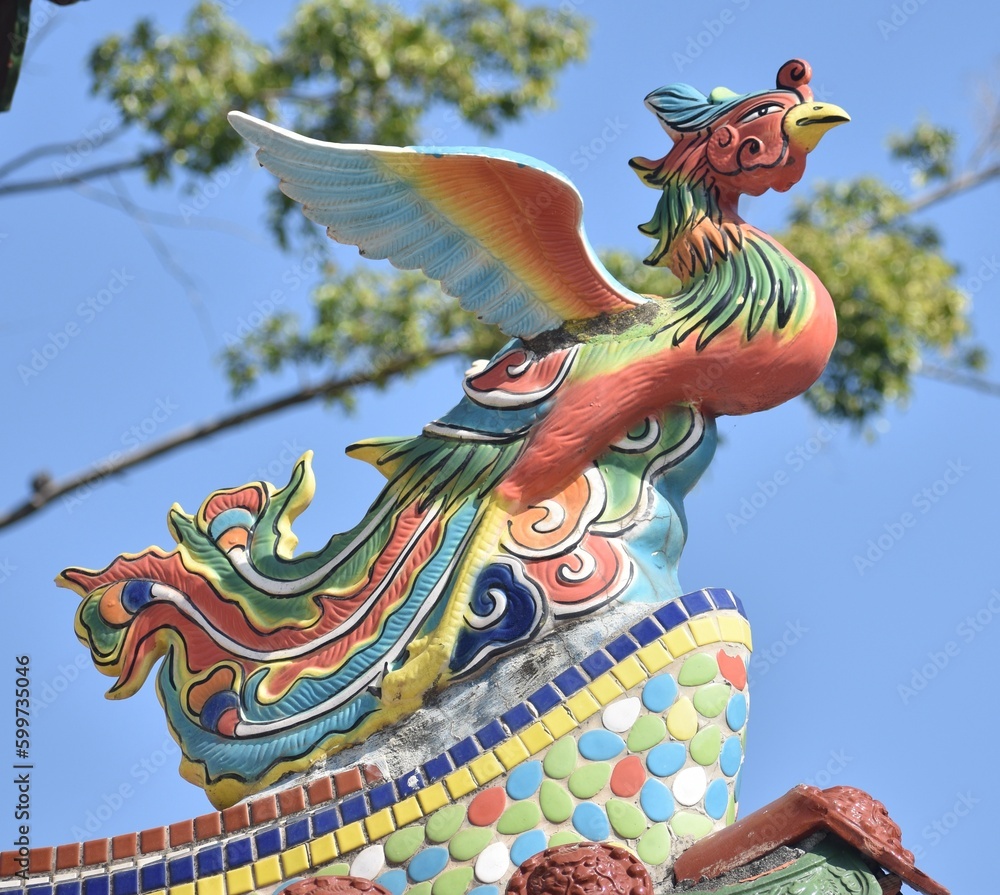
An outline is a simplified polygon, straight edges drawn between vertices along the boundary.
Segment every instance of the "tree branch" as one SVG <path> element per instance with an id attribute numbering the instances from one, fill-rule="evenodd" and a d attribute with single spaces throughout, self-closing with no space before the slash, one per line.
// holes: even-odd
<path id="1" fill-rule="evenodd" d="M 64 187 L 73 184 L 81 183 L 91 179 L 143 167 L 150 159 L 166 154 L 165 150 L 142 154 L 134 159 L 124 160 L 95 167 L 61 177 L 46 178 L 35 180 L 22 181 L 4 185 L 0 185 L 0 196 L 26 192 L 39 191 Z"/>
<path id="2" fill-rule="evenodd" d="M 0 515 L 0 529 L 10 526 L 32 515 L 58 498 L 84 486 L 97 483 L 178 449 L 240 425 L 321 398 L 336 398 L 364 385 L 380 385 L 415 371 L 429 362 L 465 354 L 471 346 L 463 342 L 449 344 L 420 355 L 403 356 L 387 362 L 379 368 L 343 377 L 331 377 L 317 384 L 304 387 L 274 399 L 197 424 L 183 428 L 163 439 L 113 461 L 99 462 L 84 470 L 59 481 L 40 480 L 33 495 L 25 501 Z"/>
<path id="3" fill-rule="evenodd" d="M 931 206 L 968 190 L 973 189 L 991 180 L 1000 176 L 1000 162 L 978 171 L 971 171 L 958 175 L 939 187 L 922 194 L 909 203 L 906 213 L 911 214 L 921 211 Z"/>
<path id="4" fill-rule="evenodd" d="M 929 364 L 923 364 L 917 372 L 921 375 L 954 385 L 965 387 L 996 397 L 1000 397 L 1000 384 L 975 375 L 950 368 Z"/>

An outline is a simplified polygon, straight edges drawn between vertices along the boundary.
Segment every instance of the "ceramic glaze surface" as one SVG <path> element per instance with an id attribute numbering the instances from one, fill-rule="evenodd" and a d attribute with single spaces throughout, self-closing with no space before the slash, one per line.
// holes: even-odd
<path id="1" fill-rule="evenodd" d="M 661 298 L 636 294 L 610 277 L 583 236 L 581 196 L 563 174 L 525 155 L 484 149 L 400 148 L 320 143 L 235 112 L 230 117 L 289 195 L 336 240 L 358 246 L 362 254 L 425 272 L 465 306 L 512 337 L 505 349 L 468 370 L 459 404 L 415 437 L 367 439 L 348 451 L 383 472 L 388 483 L 361 522 L 316 552 L 296 555 L 293 522 L 314 497 L 310 455 L 301 458 L 285 488 L 261 481 L 212 493 L 193 516 L 173 508 L 168 520 L 177 548 L 121 555 L 102 571 L 67 569 L 60 581 L 83 596 L 75 627 L 118 697 L 134 694 L 161 658 L 156 685 L 171 731 L 182 747 L 182 773 L 222 808 L 399 723 L 424 704 L 427 691 L 469 679 L 499 657 L 531 646 L 559 623 L 624 602 L 664 602 L 680 595 L 677 566 L 686 536 L 683 498 L 713 458 L 717 415 L 765 410 L 806 390 L 821 373 L 834 343 L 836 327 L 829 295 L 813 274 L 770 237 L 743 221 L 737 210 L 739 196 L 792 186 L 824 131 L 848 118 L 834 105 L 813 102 L 808 64 L 795 59 L 780 68 L 774 88 L 744 95 L 672 85 L 653 92 L 645 100 L 673 143 L 664 157 L 631 161 L 641 180 L 661 194 L 654 215 L 641 229 L 657 243 L 646 263 L 670 266 L 681 282 L 679 293 Z M 710 716 L 742 725 L 740 705 L 718 688 L 680 696 L 661 719 L 672 739 L 687 744 L 694 763 L 672 797 L 684 806 L 702 805 L 710 784 L 701 770 L 734 750 L 700 724 Z M 650 723 L 635 732 L 640 698 L 610 709 L 604 726 L 579 742 L 585 760 L 614 762 L 656 735 Z M 705 655 L 673 684 L 698 688 L 722 674 L 716 658 Z M 665 684 L 646 703 L 665 700 Z M 687 836 L 703 829 L 700 821 L 688 823 Z M 578 792 L 598 784 L 577 779 Z"/>

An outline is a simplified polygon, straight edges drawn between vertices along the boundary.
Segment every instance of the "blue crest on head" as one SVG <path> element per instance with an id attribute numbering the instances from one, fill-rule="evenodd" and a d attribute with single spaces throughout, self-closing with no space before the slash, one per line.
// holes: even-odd
<path id="1" fill-rule="evenodd" d="M 646 96 L 645 104 L 668 129 L 680 133 L 696 132 L 707 127 L 719 117 L 725 114 L 750 97 L 766 94 L 773 91 L 761 91 L 757 93 L 739 94 L 722 87 L 717 88 L 708 96 L 690 85 L 683 83 L 678 83 L 658 88 Z"/>

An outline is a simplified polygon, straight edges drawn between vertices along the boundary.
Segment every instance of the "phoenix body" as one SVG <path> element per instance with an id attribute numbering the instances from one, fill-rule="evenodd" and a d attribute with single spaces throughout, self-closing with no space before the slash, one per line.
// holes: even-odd
<path id="1" fill-rule="evenodd" d="M 815 276 L 777 242 L 739 217 L 739 195 L 788 189 L 802 177 L 807 155 L 830 127 L 849 119 L 839 107 L 813 101 L 808 64 L 794 59 L 779 70 L 776 88 L 743 95 L 719 88 L 707 96 L 683 83 L 653 91 L 645 101 L 673 142 L 665 157 L 630 162 L 645 184 L 661 192 L 655 213 L 640 229 L 656 241 L 647 263 L 668 266 L 682 283 L 675 296 L 639 296 L 612 279 L 583 235 L 581 197 L 563 174 L 529 157 L 483 149 L 398 148 L 333 144 L 307 139 L 237 112 L 230 117 L 289 195 L 335 239 L 403 268 L 420 268 L 463 304 L 513 338 L 495 357 L 469 370 L 460 403 L 416 437 L 371 439 L 347 449 L 384 472 L 388 484 L 362 520 L 318 551 L 296 556 L 292 521 L 308 504 L 314 489 L 308 454 L 283 489 L 262 481 L 213 493 L 193 517 L 173 507 L 168 520 L 178 549 L 125 554 L 101 571 L 66 569 L 60 580 L 83 596 L 76 627 L 101 670 L 118 678 L 109 696 L 133 694 L 161 656 L 158 693 L 184 754 L 181 771 L 223 806 L 350 745 L 417 709 L 426 691 L 469 676 L 541 635 L 556 621 L 588 614 L 615 601 L 663 601 L 681 593 L 675 570 L 687 534 L 682 501 L 715 452 L 715 417 L 765 410 L 805 391 L 822 372 L 836 338 L 831 298 Z"/>

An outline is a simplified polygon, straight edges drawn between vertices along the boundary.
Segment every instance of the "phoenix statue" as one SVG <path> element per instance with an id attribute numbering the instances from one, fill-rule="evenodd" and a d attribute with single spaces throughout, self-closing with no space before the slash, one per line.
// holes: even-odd
<path id="1" fill-rule="evenodd" d="M 66 570 L 60 580 L 83 596 L 76 629 L 102 671 L 117 678 L 109 696 L 133 694 L 162 656 L 157 686 L 172 732 L 183 749 L 182 771 L 221 807 L 351 745 L 418 708 L 428 691 L 469 676 L 563 621 L 618 601 L 664 601 L 681 593 L 675 570 L 687 532 L 682 501 L 715 452 L 715 417 L 766 410 L 804 392 L 822 373 L 836 339 L 832 299 L 814 274 L 774 239 L 739 217 L 738 197 L 791 188 L 803 175 L 807 156 L 830 128 L 849 119 L 841 108 L 813 100 L 808 63 L 794 59 L 780 68 L 775 88 L 741 95 L 720 87 L 707 95 L 683 83 L 655 90 L 645 100 L 673 143 L 663 158 L 630 161 L 642 181 L 660 193 L 652 219 L 639 229 L 656 241 L 646 263 L 669 267 L 681 282 L 677 294 L 661 297 L 636 294 L 611 278 L 583 236 L 581 196 L 563 174 L 534 159 L 504 151 L 330 144 L 308 139 L 238 112 L 229 117 L 288 195 L 334 239 L 405 269 L 421 269 L 447 293 L 512 338 L 498 354 L 468 371 L 460 403 L 414 437 L 369 439 L 347 450 L 385 473 L 387 484 L 357 527 L 333 536 L 322 550 L 296 556 L 292 523 L 314 494 L 308 453 L 284 488 L 260 482 L 214 492 L 193 517 L 174 507 L 168 521 L 178 548 L 122 555 L 102 571 Z"/>

